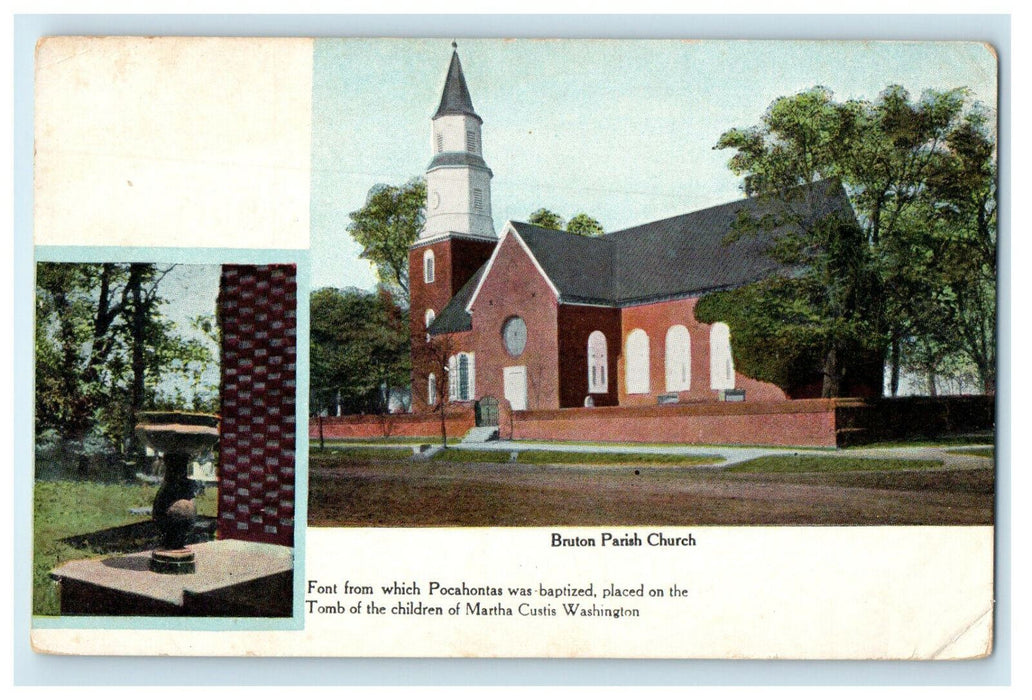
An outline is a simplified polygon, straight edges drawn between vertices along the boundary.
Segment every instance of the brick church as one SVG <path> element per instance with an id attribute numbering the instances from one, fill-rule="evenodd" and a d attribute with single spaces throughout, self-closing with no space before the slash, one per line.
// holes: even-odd
<path id="1" fill-rule="evenodd" d="M 510 220 L 495 231 L 491 208 L 491 171 L 483 157 L 480 127 L 456 50 L 451 58 L 440 103 L 432 119 L 433 155 L 426 172 L 427 199 L 425 225 L 409 252 L 411 332 L 413 352 L 412 404 L 414 413 L 424 413 L 439 402 L 462 403 L 490 397 L 507 399 L 513 410 L 740 401 L 776 401 L 789 399 L 779 387 L 744 376 L 734 369 L 729 328 L 725 323 L 703 324 L 695 319 L 695 304 L 705 293 L 733 288 L 788 270 L 765 253 L 771 239 L 749 235 L 725 246 L 724 239 L 742 210 L 758 208 L 756 200 L 744 199 L 592 238 Z M 830 210 L 853 216 L 844 192 L 839 185 L 822 194 Z"/>

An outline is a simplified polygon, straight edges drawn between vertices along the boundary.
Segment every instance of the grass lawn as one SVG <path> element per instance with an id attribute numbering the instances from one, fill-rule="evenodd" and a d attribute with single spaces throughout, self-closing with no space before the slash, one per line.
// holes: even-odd
<path id="1" fill-rule="evenodd" d="M 337 455 L 355 459 L 384 460 L 392 461 L 410 459 L 413 455 L 412 449 L 408 447 L 373 447 L 372 446 L 354 446 L 330 447 L 323 451 L 314 446 L 310 448 L 310 455 L 315 456 Z"/>
<path id="2" fill-rule="evenodd" d="M 856 449 L 901 447 L 946 447 L 990 443 L 994 442 L 995 437 L 993 432 L 960 435 L 945 435 L 933 439 L 917 437 L 911 439 L 891 440 L 881 441 L 849 446 L 843 449 L 849 450 Z"/>
<path id="3" fill-rule="evenodd" d="M 36 481 L 34 492 L 33 615 L 59 615 L 59 603 L 57 586 L 49 577 L 49 572 L 61 564 L 71 560 L 111 555 L 95 551 L 90 547 L 79 548 L 60 541 L 66 538 L 90 533 L 114 527 L 147 521 L 151 517 L 130 514 L 128 509 L 150 506 L 157 491 L 157 487 L 148 485 L 63 481 Z M 215 516 L 217 507 L 217 490 L 209 487 L 196 501 L 199 515 Z"/>
<path id="4" fill-rule="evenodd" d="M 510 452 L 517 452 L 517 464 L 547 465 L 569 464 L 586 465 L 642 465 L 687 466 L 717 464 L 724 459 L 716 455 L 680 455 L 636 453 L 614 453 L 604 452 L 592 453 L 569 451 L 531 450 L 444 450 L 433 456 L 435 461 L 454 463 L 482 462 L 487 463 L 510 463 Z"/>
<path id="5" fill-rule="evenodd" d="M 817 456 L 786 455 L 761 457 L 728 467 L 725 471 L 734 472 L 761 473 L 773 474 L 780 473 L 837 472 L 862 471 L 892 471 L 939 468 L 944 464 L 939 460 L 918 460 Z"/>
<path id="6" fill-rule="evenodd" d="M 627 453 L 592 453 L 569 451 L 533 450 L 482 450 L 448 449 L 440 451 L 431 459 L 435 462 L 454 463 L 483 463 L 498 464 L 511 462 L 511 452 L 519 454 L 515 463 L 529 465 L 616 465 L 639 466 L 657 465 L 668 466 L 692 466 L 718 464 L 724 459 L 716 455 L 682 455 Z M 334 456 L 357 460 L 382 461 L 406 461 L 413 456 L 412 449 L 403 447 L 374 447 L 362 445 L 358 446 L 338 447 L 321 451 L 313 447 L 310 452 L 313 458 Z"/>
<path id="7" fill-rule="evenodd" d="M 438 444 L 440 440 L 440 435 L 424 437 L 403 436 L 379 438 L 328 438 L 323 441 L 328 449 L 337 446 L 358 445 L 395 445 Z M 319 440 L 317 436 L 309 439 L 312 450 L 318 448 Z M 450 440 L 455 438 L 449 436 Z"/>
<path id="8" fill-rule="evenodd" d="M 995 455 L 994 447 L 990 446 L 991 447 L 958 448 L 946 450 L 951 453 L 968 456 L 981 457 L 992 459 L 994 459 Z"/>

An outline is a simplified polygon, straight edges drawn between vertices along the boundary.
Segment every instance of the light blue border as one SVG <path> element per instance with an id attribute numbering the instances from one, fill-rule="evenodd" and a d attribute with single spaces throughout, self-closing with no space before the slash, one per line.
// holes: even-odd
<path id="1" fill-rule="evenodd" d="M 295 36 L 524 37 L 980 40 L 994 44 L 1000 57 L 1000 200 L 1000 317 L 997 451 L 997 600 L 994 654 L 983 660 L 950 662 L 906 662 L 654 660 L 394 659 L 103 658 L 34 655 L 28 644 L 31 567 L 31 472 L 31 423 L 29 411 L 15 412 L 15 526 L 14 670 L 17 684 L 192 684 L 215 685 L 258 684 L 385 684 L 712 685 L 1005 685 L 1010 682 L 1011 646 L 1011 333 L 1006 324 L 1011 308 L 1010 218 L 1011 68 L 1010 16 L 1006 15 L 920 15 L 438 16 L 227 16 L 223 15 L 81 16 L 34 15 L 14 17 L 14 200 L 15 406 L 31 406 L 32 228 L 32 109 L 33 47 L 40 36 L 67 34 Z M 299 409 L 308 396 L 301 389 L 299 370 Z M 298 491 L 299 510 L 306 502 Z"/>
<path id="2" fill-rule="evenodd" d="M 97 629 L 231 631 L 300 630 L 304 628 L 304 571 L 307 518 L 308 442 L 307 426 L 309 371 L 308 359 L 310 274 L 309 251 L 296 249 L 253 249 L 81 246 L 37 246 L 34 251 L 36 262 L 148 262 L 219 265 L 226 264 L 292 264 L 296 266 L 297 284 L 296 319 L 297 333 L 295 423 L 295 478 L 293 614 L 291 618 L 187 618 L 95 616 L 71 617 L 32 615 L 31 626 L 42 629 Z"/>

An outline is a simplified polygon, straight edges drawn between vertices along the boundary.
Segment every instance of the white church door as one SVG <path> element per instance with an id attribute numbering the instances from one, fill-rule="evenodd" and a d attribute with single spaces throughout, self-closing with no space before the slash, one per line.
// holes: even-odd
<path id="1" fill-rule="evenodd" d="M 504 397 L 510 402 L 512 410 L 517 411 L 522 411 L 527 409 L 527 389 L 526 366 L 503 367 L 503 375 Z"/>

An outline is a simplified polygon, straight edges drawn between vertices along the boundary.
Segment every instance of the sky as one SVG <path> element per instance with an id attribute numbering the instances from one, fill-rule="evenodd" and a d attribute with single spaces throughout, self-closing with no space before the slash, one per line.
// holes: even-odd
<path id="1" fill-rule="evenodd" d="M 995 107 L 997 66 L 994 53 L 986 45 L 964 42 L 524 40 L 460 40 L 458 50 L 474 106 L 483 121 L 483 154 L 492 172 L 492 206 L 496 231 L 508 220 L 524 220 L 535 210 L 544 206 L 567 218 L 584 211 L 611 231 L 700 209 L 741 197 L 740 181 L 726 166 L 732 152 L 712 149 L 724 130 L 757 124 L 772 100 L 820 85 L 832 90 L 836 99 L 875 98 L 889 84 L 903 85 L 915 97 L 928 89 L 969 88 L 973 99 Z M 311 219 L 312 286 L 373 288 L 376 274 L 347 232 L 349 213 L 362 207 L 369 189 L 378 183 L 401 184 L 424 173 L 431 156 L 430 119 L 437 107 L 452 49 L 450 40 L 319 39 L 315 41 L 313 76 Z"/>
<path id="2" fill-rule="evenodd" d="M 161 281 L 159 289 L 160 296 L 168 302 L 161 307 L 162 316 L 175 324 L 175 331 L 182 337 L 198 340 L 208 347 L 214 359 L 204 370 L 202 380 L 205 384 L 218 387 L 220 378 L 219 365 L 219 348 L 208 337 L 194 329 L 190 323 L 198 316 L 215 316 L 221 269 L 220 265 L 178 264 L 169 271 Z M 162 384 L 162 391 L 172 392 L 178 387 L 188 397 L 192 397 L 193 393 L 189 383 L 168 378 Z"/>

